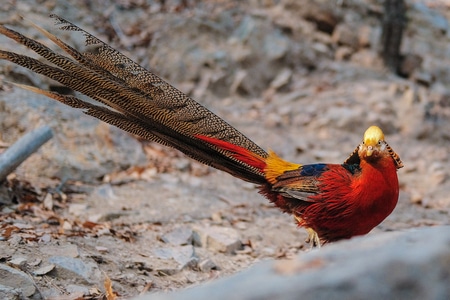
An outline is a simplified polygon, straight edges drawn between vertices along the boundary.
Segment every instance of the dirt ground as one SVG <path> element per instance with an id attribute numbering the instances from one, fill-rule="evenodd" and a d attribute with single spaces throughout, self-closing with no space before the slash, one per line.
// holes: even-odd
<path id="1" fill-rule="evenodd" d="M 376 1 L 246 1 L 128 1 L 41 1 L 7 1 L 0 9 L 0 22 L 31 37 L 43 39 L 30 25 L 31 20 L 79 48 L 83 47 L 83 38 L 71 32 L 57 31 L 48 13 L 56 13 L 92 33 L 159 75 L 228 121 L 265 149 L 272 149 L 287 160 L 303 163 L 344 161 L 359 143 L 365 128 L 375 123 L 384 129 L 387 140 L 403 160 L 405 167 L 399 170 L 401 192 L 397 209 L 369 234 L 450 223 L 450 153 L 450 49 L 449 4 L 445 1 L 408 1 L 408 21 L 402 52 L 411 60 L 406 78 L 392 74 L 384 68 L 376 53 L 383 7 Z M 46 79 L 2 61 L 0 65 L 0 153 L 31 129 L 47 124 L 53 128 L 54 138 L 12 173 L 0 188 L 0 262 L 29 275 L 38 294 L 47 299 L 104 299 L 109 277 L 114 292 L 124 299 L 146 292 L 166 292 L 199 284 L 238 272 L 262 260 L 288 258 L 309 249 L 304 230 L 298 229 L 290 216 L 281 213 L 258 194 L 254 186 L 186 158 L 176 151 L 135 138 L 71 109 L 12 86 L 9 82 L 22 82 L 56 90 L 61 88 Z M 31 54 L 4 37 L 0 37 L 0 49 Z"/>

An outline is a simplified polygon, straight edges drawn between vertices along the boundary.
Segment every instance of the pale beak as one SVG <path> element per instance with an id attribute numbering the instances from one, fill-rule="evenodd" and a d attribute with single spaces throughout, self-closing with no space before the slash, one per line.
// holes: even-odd
<path id="1" fill-rule="evenodd" d="M 373 146 L 368 146 L 367 149 L 366 154 L 368 157 L 372 155 L 373 153 Z"/>

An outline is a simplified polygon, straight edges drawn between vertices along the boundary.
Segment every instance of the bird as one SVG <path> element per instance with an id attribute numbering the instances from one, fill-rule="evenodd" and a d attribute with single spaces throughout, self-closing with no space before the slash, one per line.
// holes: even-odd
<path id="1" fill-rule="evenodd" d="M 404 167 L 400 157 L 386 142 L 383 131 L 377 126 L 370 126 L 365 132 L 362 141 L 344 162 L 339 164 L 318 163 L 310 164 L 291 163 L 281 158 L 273 151 L 266 151 L 224 120 L 179 90 L 85 30 L 59 16 L 51 14 L 60 30 L 81 32 L 85 38 L 86 45 L 94 49 L 88 52 L 80 52 L 40 26 L 30 24 L 64 51 L 64 55 L 53 51 L 45 45 L 5 26 L 0 24 L 0 33 L 40 55 L 46 62 L 10 51 L 0 50 L 0 58 L 50 78 L 92 99 L 87 101 L 74 94 L 62 94 L 23 84 L 16 85 L 36 93 L 44 95 L 146 140 L 153 141 L 177 149 L 189 157 L 202 163 L 228 173 L 237 178 L 255 184 L 260 193 L 283 212 L 293 215 L 296 224 L 307 229 L 309 243 L 314 247 L 319 247 L 323 244 L 366 234 L 383 221 L 394 209 L 398 201 L 399 189 L 397 170 Z"/>

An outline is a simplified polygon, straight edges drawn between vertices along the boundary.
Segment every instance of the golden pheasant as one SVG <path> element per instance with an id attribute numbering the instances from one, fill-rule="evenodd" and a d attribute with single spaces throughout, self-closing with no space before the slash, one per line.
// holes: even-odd
<path id="1" fill-rule="evenodd" d="M 15 31 L 0 25 L 0 33 L 29 48 L 47 60 L 51 65 L 17 53 L 0 50 L 0 59 L 4 59 L 46 76 L 95 100 L 99 104 L 92 104 L 71 95 L 64 95 L 28 86 L 19 86 L 47 96 L 133 134 L 177 149 L 193 159 L 228 173 L 238 178 L 257 184 L 262 194 L 283 211 L 293 215 L 299 225 L 308 229 L 310 241 L 317 246 L 322 242 L 329 242 L 367 233 L 385 219 L 393 210 L 397 203 L 399 191 L 397 170 L 403 166 L 399 157 L 385 141 L 383 133 L 380 128 L 373 126 L 366 131 L 362 142 L 343 164 L 313 164 L 305 165 L 290 163 L 280 158 L 274 153 L 265 151 L 232 126 L 186 95 L 94 36 L 56 15 L 52 15 L 61 29 L 82 32 L 86 39 L 86 45 L 96 46 L 96 52 L 79 52 L 50 33 L 35 25 L 38 30 L 72 57 L 58 54 L 37 41 L 26 37 Z"/>

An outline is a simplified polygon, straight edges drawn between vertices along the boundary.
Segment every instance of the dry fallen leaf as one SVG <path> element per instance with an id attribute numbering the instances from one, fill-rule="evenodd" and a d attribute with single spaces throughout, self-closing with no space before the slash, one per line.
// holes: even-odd
<path id="1" fill-rule="evenodd" d="M 106 276 L 104 283 L 105 291 L 107 300 L 113 300 L 117 299 L 117 295 L 114 292 L 112 288 L 112 282 L 109 277 L 105 274 L 105 278 Z"/>

